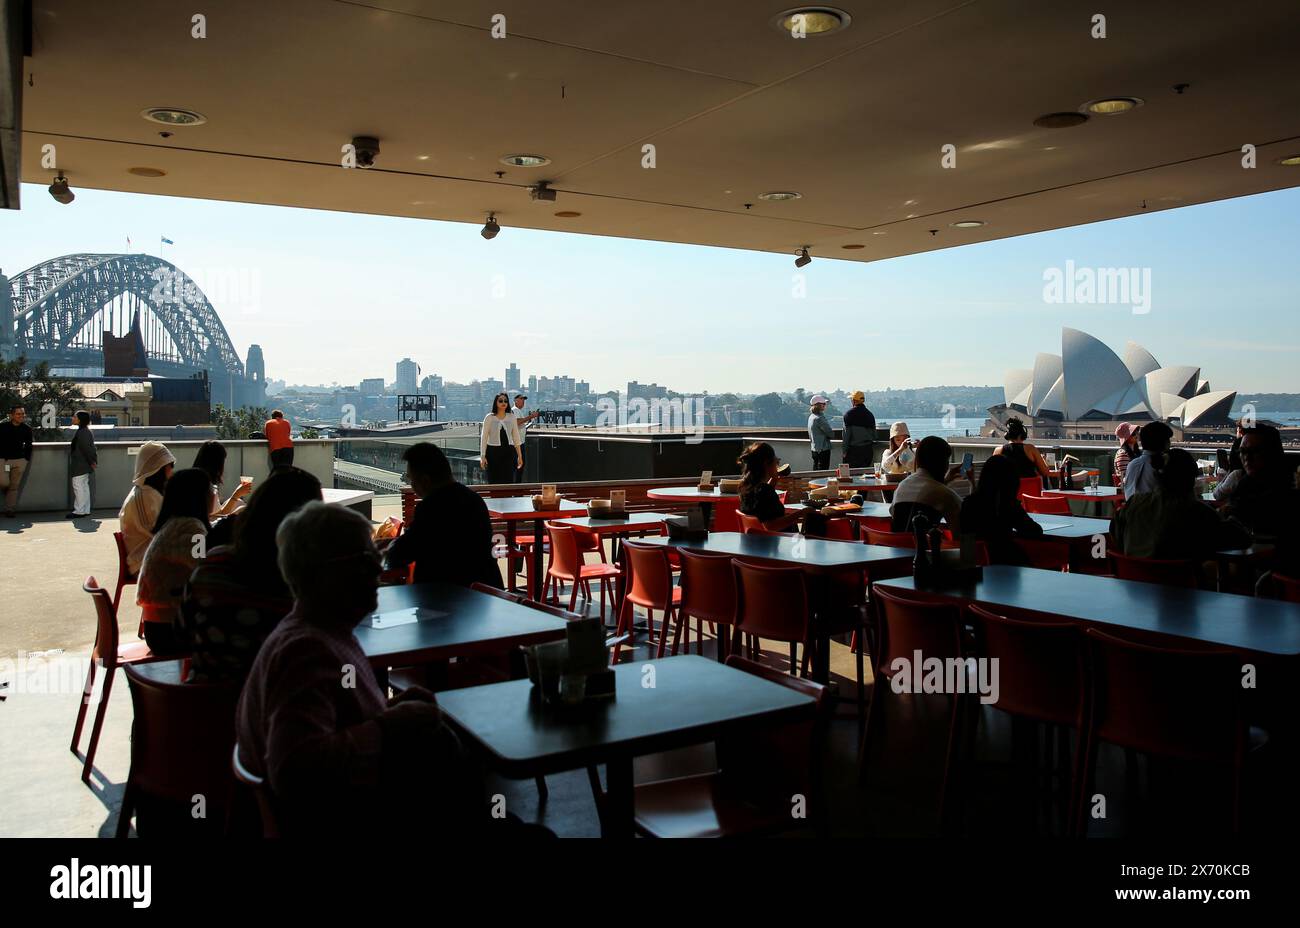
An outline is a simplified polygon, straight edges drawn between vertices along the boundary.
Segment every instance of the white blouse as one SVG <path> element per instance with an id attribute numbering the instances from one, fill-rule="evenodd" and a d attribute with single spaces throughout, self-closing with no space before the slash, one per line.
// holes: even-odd
<path id="1" fill-rule="evenodd" d="M 120 526 L 127 549 L 128 566 L 131 572 L 138 574 L 147 548 L 153 536 L 153 527 L 157 520 L 162 504 L 162 495 L 150 486 L 134 486 L 128 495 L 119 513 Z"/>
<path id="2" fill-rule="evenodd" d="M 480 457 L 486 457 L 486 448 L 499 446 L 501 429 L 505 428 L 510 444 L 518 448 L 522 445 L 516 417 L 508 413 L 504 418 L 498 419 L 492 412 L 485 417 L 481 430 L 480 449 Z"/>

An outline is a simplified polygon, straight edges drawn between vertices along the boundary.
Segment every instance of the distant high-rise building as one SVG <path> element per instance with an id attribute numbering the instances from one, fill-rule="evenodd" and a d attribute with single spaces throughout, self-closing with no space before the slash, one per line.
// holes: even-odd
<path id="1" fill-rule="evenodd" d="M 519 391 L 521 382 L 521 373 L 513 361 L 505 371 L 505 389 L 508 391 Z"/>
<path id="2" fill-rule="evenodd" d="M 667 387 L 661 386 L 656 383 L 644 384 L 633 381 L 627 384 L 627 397 L 629 401 L 635 398 L 649 400 L 658 398 L 662 399 L 667 397 L 668 393 Z"/>
<path id="3" fill-rule="evenodd" d="M 442 376 L 434 374 L 424 377 L 421 383 L 421 389 L 423 393 L 434 395 L 439 394 L 443 387 L 444 382 Z"/>
<path id="4" fill-rule="evenodd" d="M 530 375 L 528 379 L 528 392 L 531 394 L 536 394 L 538 390 L 538 379 L 536 375 Z"/>
<path id="5" fill-rule="evenodd" d="M 380 396 L 384 394 L 385 383 L 383 378 L 369 378 L 361 380 L 358 388 L 359 393 L 363 396 Z"/>
<path id="6" fill-rule="evenodd" d="M 580 396 L 584 397 L 589 395 L 591 391 L 589 382 L 583 381 L 578 381 L 576 384 L 576 393 Z"/>
<path id="7" fill-rule="evenodd" d="M 396 364 L 396 389 L 399 394 L 412 394 L 416 393 L 419 365 L 409 358 L 405 358 Z"/>

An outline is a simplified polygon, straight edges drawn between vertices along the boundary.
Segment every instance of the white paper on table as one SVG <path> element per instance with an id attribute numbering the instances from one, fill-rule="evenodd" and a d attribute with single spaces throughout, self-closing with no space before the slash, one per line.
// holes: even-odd
<path id="1" fill-rule="evenodd" d="M 439 610 L 422 607 L 413 607 L 405 609 L 373 613 L 362 621 L 368 626 L 375 629 L 381 630 L 422 621 L 428 621 L 447 617 L 449 613 Z"/>

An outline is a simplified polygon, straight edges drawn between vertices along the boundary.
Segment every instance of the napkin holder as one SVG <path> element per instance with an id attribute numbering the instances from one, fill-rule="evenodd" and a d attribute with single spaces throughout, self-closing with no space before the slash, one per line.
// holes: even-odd
<path id="1" fill-rule="evenodd" d="M 590 499 L 587 504 L 587 512 L 589 517 L 595 519 L 617 519 L 626 517 L 626 506 L 614 507 L 612 500 L 598 499 Z"/>
<path id="2" fill-rule="evenodd" d="M 524 647 L 525 665 L 536 694 L 548 705 L 569 707 L 614 696 L 616 676 L 610 666 L 603 622 L 599 619 L 578 619 L 567 622 L 565 640 Z"/>
<path id="3" fill-rule="evenodd" d="M 739 479 L 729 478 L 719 479 L 718 488 L 719 492 L 723 494 L 731 494 L 738 493 L 740 489 L 742 481 Z"/>
<path id="4" fill-rule="evenodd" d="M 708 529 L 703 523 L 703 517 L 697 508 L 685 515 L 670 516 L 664 520 L 668 536 L 671 540 L 686 540 L 695 541 L 707 539 L 708 535 Z"/>

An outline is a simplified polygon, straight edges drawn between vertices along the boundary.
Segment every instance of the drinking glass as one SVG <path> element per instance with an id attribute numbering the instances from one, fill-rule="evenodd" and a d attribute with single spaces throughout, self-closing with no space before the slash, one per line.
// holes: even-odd
<path id="1" fill-rule="evenodd" d="M 876 481 L 880 481 L 882 477 L 882 464 L 876 462 L 873 466 L 873 476 Z"/>
<path id="2" fill-rule="evenodd" d="M 1093 491 L 1097 490 L 1099 486 L 1099 474 L 1092 474 L 1089 479 L 1090 481 L 1090 485 Z"/>

